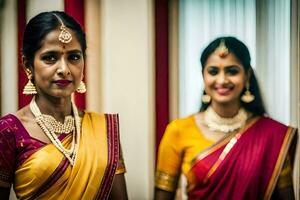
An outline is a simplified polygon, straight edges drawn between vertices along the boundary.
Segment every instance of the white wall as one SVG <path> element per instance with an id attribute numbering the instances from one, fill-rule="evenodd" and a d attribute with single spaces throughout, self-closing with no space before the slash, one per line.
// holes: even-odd
<path id="1" fill-rule="evenodd" d="M 153 129 L 154 119 L 154 90 L 153 33 L 153 27 L 152 0 L 103 0 L 101 5 L 102 21 L 102 59 L 102 84 L 103 95 L 102 104 L 105 112 L 115 112 L 120 114 L 120 120 L 121 136 L 124 156 L 127 169 L 126 179 L 129 193 L 129 198 L 134 200 L 151 199 L 154 185 L 153 181 L 154 173 L 154 133 Z"/>
<path id="2" fill-rule="evenodd" d="M 53 0 L 49 1 L 45 0 L 27 0 L 26 3 L 27 4 L 26 11 L 27 17 L 26 15 L 27 21 L 27 22 L 34 16 L 40 13 L 41 12 L 57 10 L 59 10 L 63 11 L 64 9 L 64 0 Z"/>
<path id="3" fill-rule="evenodd" d="M 17 49 L 17 36 L 18 38 L 17 31 L 17 7 L 16 0 L 11 0 L 9 1 L 5 1 L 5 6 L 2 13 L 1 12 L 2 18 L 1 25 L 1 54 L 2 52 L 1 59 L 1 80 L 2 94 L 1 110 L 3 115 L 9 113 L 17 111 L 18 97 L 18 85 L 17 78 L 18 74 L 17 69 L 18 68 L 17 57 L 18 50 Z"/>

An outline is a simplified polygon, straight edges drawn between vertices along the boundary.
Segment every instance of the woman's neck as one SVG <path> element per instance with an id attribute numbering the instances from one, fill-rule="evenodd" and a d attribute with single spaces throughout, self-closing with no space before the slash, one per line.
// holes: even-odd
<path id="1" fill-rule="evenodd" d="M 72 111 L 71 101 L 71 97 L 63 98 L 46 98 L 42 96 L 37 96 L 36 95 L 35 100 L 42 114 L 52 115 L 57 121 L 64 122 L 64 120 L 65 116 L 70 115 L 71 115 Z"/>
<path id="2" fill-rule="evenodd" d="M 215 112 L 220 116 L 226 118 L 230 118 L 235 116 L 238 112 L 240 108 L 240 103 L 223 104 L 213 103 L 213 101 L 211 105 Z"/>

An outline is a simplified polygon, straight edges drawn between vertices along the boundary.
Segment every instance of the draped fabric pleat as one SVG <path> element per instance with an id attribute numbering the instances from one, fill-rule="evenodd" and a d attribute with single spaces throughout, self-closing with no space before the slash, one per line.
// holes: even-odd
<path id="1" fill-rule="evenodd" d="M 18 54 L 17 52 L 18 58 L 18 101 L 19 103 L 18 104 L 19 108 L 23 107 L 29 103 L 31 99 L 31 96 L 27 96 L 23 94 L 22 94 L 24 86 L 25 86 L 28 80 L 26 75 L 24 69 L 22 62 L 22 52 L 21 54 L 22 43 L 23 33 L 25 29 L 26 23 L 26 0 L 19 0 L 17 5 L 18 13 L 17 19 L 18 27 L 18 49 L 17 47 Z"/>
<path id="2" fill-rule="evenodd" d="M 155 95 L 156 95 L 155 99 L 156 105 L 155 104 L 156 114 L 156 152 L 157 152 L 160 141 L 164 132 L 166 126 L 169 121 L 169 83 L 168 85 L 169 77 L 169 53 L 168 42 L 169 34 L 168 25 L 169 21 L 168 18 L 169 14 L 168 7 L 168 0 L 155 0 L 155 63 Z"/>
<path id="3" fill-rule="evenodd" d="M 79 22 L 83 29 L 84 29 L 84 0 L 65 0 L 64 2 L 65 8 L 65 12 L 72 16 L 75 19 Z M 84 94 L 75 93 L 75 100 L 76 104 L 79 108 L 84 109 L 86 108 L 86 95 Z M 83 81 L 85 81 L 86 77 L 85 77 Z M 85 68 L 87 67 L 85 64 Z M 85 72 L 84 73 L 85 75 Z"/>

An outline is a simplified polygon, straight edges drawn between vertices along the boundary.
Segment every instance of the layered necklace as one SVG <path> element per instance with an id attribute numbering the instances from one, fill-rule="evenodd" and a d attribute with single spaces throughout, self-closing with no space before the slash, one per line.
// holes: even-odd
<path id="1" fill-rule="evenodd" d="M 36 103 L 34 96 L 30 104 L 30 109 L 34 116 L 37 123 L 45 133 L 54 146 L 67 158 L 72 166 L 74 165 L 78 148 L 78 147 L 80 140 L 80 134 L 81 120 L 76 106 L 72 101 L 72 108 L 74 116 L 74 118 L 71 116 L 66 116 L 66 117 L 63 124 L 60 122 L 56 121 L 54 117 L 49 115 L 42 114 L 39 108 Z M 70 149 L 66 149 L 63 145 L 61 141 L 59 140 L 58 135 L 65 133 L 67 134 L 73 132 L 72 139 L 71 147 Z M 76 130 L 76 135 L 75 133 Z"/>
<path id="2" fill-rule="evenodd" d="M 204 113 L 203 123 L 212 131 L 216 131 L 224 133 L 229 133 L 237 130 L 245 126 L 246 122 L 248 118 L 248 115 L 244 108 L 241 107 L 238 112 L 234 117 L 230 118 L 225 118 L 220 116 L 215 112 L 211 106 L 209 106 Z"/>

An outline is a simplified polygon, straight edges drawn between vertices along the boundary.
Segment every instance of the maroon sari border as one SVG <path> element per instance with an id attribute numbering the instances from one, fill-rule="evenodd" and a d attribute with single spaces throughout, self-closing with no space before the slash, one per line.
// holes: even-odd
<path id="1" fill-rule="evenodd" d="M 119 155 L 119 124 L 118 115 L 116 114 L 105 114 L 107 131 L 108 153 L 108 161 L 107 166 L 108 166 L 105 171 L 104 174 L 100 187 L 96 196 L 96 199 L 102 199 L 100 200 L 106 199 L 110 196 L 109 195 L 114 178 L 118 163 Z"/>
<path id="2" fill-rule="evenodd" d="M 278 157 L 277 161 L 274 168 L 273 172 L 268 185 L 263 199 L 267 199 L 266 200 L 270 199 L 274 190 L 281 171 L 284 164 L 285 159 L 288 153 L 289 148 L 292 142 L 296 132 L 296 129 L 291 127 L 288 127 L 288 129 L 286 132 L 285 137 L 282 144 Z"/>
<path id="3" fill-rule="evenodd" d="M 67 158 L 63 157 L 63 158 L 59 165 L 55 170 L 51 176 L 47 179 L 37 191 L 29 200 L 31 200 L 35 199 L 43 193 L 53 185 L 62 175 L 65 171 L 69 165 L 69 162 Z"/>

